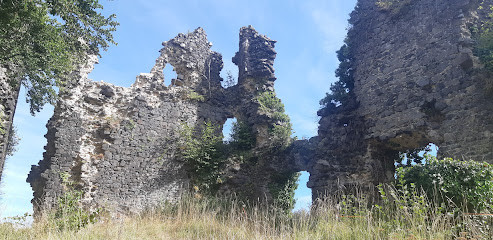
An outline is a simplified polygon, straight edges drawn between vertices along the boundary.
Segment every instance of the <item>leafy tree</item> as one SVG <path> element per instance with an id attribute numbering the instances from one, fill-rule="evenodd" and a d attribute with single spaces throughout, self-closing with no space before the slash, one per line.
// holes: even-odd
<path id="1" fill-rule="evenodd" d="M 47 103 L 53 103 L 56 99 L 56 88 L 62 88 L 67 85 L 68 74 L 78 66 L 86 61 L 87 55 L 99 55 L 99 49 L 106 50 L 110 43 L 116 44 L 113 39 L 112 32 L 116 30 L 117 24 L 114 13 L 108 17 L 103 16 L 99 11 L 103 8 L 98 0 L 0 0 L 0 66 L 7 66 L 12 69 L 10 79 L 21 79 L 20 83 L 27 89 L 27 96 L 26 100 L 30 105 L 30 109 L 32 114 L 39 110 Z M 10 84 L 14 87 L 19 87 L 18 82 L 12 80 Z"/>
<path id="2" fill-rule="evenodd" d="M 354 88 L 354 66 L 353 68 L 354 60 L 353 55 L 350 46 L 349 40 L 350 39 L 346 38 L 345 43 L 336 53 L 339 61 L 340 61 L 339 65 L 335 72 L 335 75 L 339 80 L 331 84 L 330 90 L 331 92 L 326 94 L 325 98 L 320 101 L 322 108 L 326 108 L 330 111 L 332 111 L 339 106 L 347 104 L 350 100 L 353 88 Z"/>

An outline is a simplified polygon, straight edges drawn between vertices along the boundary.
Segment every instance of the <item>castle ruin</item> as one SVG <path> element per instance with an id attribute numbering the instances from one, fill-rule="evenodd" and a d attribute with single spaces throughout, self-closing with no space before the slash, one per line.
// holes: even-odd
<path id="1" fill-rule="evenodd" d="M 491 94 L 484 89 L 488 79 L 481 72 L 482 65 L 473 54 L 474 42 L 471 35 L 471 26 L 483 16 L 477 12 L 479 0 L 410 0 L 397 14 L 377 6 L 375 0 L 360 0 L 351 17 L 352 26 L 348 33 L 353 55 L 354 86 L 349 104 L 344 104 L 331 111 L 321 109 L 318 136 L 308 140 L 289 141 L 289 146 L 273 152 L 271 132 L 278 125 L 286 124 L 263 110 L 256 97 L 263 92 L 274 93 L 274 41 L 258 33 L 251 27 L 241 28 L 239 50 L 233 60 L 239 69 L 238 84 L 228 88 L 221 87 L 222 56 L 211 50 L 205 32 L 200 28 L 186 35 L 182 34 L 163 44 L 160 56 L 150 73 L 140 74 L 129 89 L 102 82 L 93 82 L 87 79 L 92 63 L 78 71 L 78 84 L 61 95 L 53 116 L 48 123 L 47 144 L 43 160 L 33 167 L 28 179 L 34 191 L 33 203 L 42 208 L 52 206 L 65 190 L 63 173 L 69 173 L 69 180 L 84 193 L 82 201 L 87 207 L 104 207 L 118 211 L 139 211 L 167 200 L 173 201 L 190 189 L 190 175 L 180 158 L 180 132 L 183 124 L 196 127 L 208 121 L 222 126 L 228 118 L 234 117 L 248 125 L 256 139 L 251 151 L 260 156 L 254 160 L 227 165 L 224 170 L 226 180 L 220 189 L 222 193 L 241 192 L 254 198 L 273 199 L 271 187 L 277 178 L 301 171 L 310 172 L 309 186 L 313 192 L 313 199 L 352 185 L 371 185 L 391 181 L 394 176 L 394 162 L 401 152 L 422 147 L 432 142 L 439 147 L 439 156 L 493 162 L 493 107 Z M 169 87 L 164 85 L 163 68 L 168 64 L 172 65 L 178 76 Z"/>

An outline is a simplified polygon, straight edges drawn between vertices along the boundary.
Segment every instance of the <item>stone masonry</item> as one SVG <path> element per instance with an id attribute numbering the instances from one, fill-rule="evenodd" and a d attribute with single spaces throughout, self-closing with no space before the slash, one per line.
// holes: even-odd
<path id="1" fill-rule="evenodd" d="M 318 135 L 308 140 L 288 141 L 290 145 L 284 148 L 272 148 L 276 141 L 271 134 L 274 127 L 290 123 L 277 120 L 271 114 L 261 109 L 258 96 L 266 92 L 274 94 L 274 41 L 258 33 L 251 27 L 241 28 L 239 50 L 232 61 L 239 67 L 238 85 L 227 88 L 221 87 L 222 56 L 211 50 L 205 32 L 200 28 L 186 35 L 182 34 L 163 44 L 161 53 L 150 73 L 140 74 L 129 89 L 106 83 L 89 81 L 86 76 L 92 67 L 92 62 L 75 74 L 80 81 L 76 86 L 61 94 L 53 116 L 48 123 L 47 144 L 43 160 L 33 167 L 28 179 L 34 191 L 33 202 L 38 210 L 51 207 L 69 185 L 83 191 L 83 204 L 89 208 L 102 207 L 114 212 L 138 212 L 166 201 L 174 201 L 190 188 L 190 174 L 180 157 L 180 132 L 184 124 L 198 128 L 208 121 L 222 127 L 227 118 L 234 118 L 249 125 L 256 144 L 250 150 L 253 156 L 248 161 L 230 163 L 223 170 L 225 181 L 220 189 L 222 194 L 237 193 L 255 199 L 273 200 L 272 187 L 276 180 L 300 171 L 310 172 L 309 186 L 312 190 L 314 200 L 327 194 L 356 185 L 372 186 L 393 180 L 394 174 L 394 162 L 402 152 L 423 147 L 432 142 L 439 147 L 439 156 L 493 162 L 493 113 L 492 94 L 485 90 L 489 80 L 481 71 L 482 65 L 473 54 L 474 41 L 470 29 L 484 16 L 477 12 L 480 0 L 424 0 L 406 1 L 397 9 L 384 9 L 376 5 L 377 0 L 360 0 L 351 17 L 348 39 L 353 57 L 354 85 L 350 101 L 332 111 L 321 110 Z M 169 87 L 164 85 L 163 68 L 168 64 L 172 65 L 177 74 Z"/>
<path id="2" fill-rule="evenodd" d="M 181 131 L 184 125 L 199 127 L 207 120 L 221 127 L 228 118 L 234 117 L 249 124 L 259 149 L 269 141 L 267 130 L 273 123 L 270 118 L 258 110 L 259 105 L 255 100 L 258 91 L 273 91 L 274 74 L 273 63 L 276 53 L 273 49 L 275 41 L 257 33 L 251 26 L 240 29 L 240 50 L 233 60 L 240 67 L 239 84 L 226 89 L 221 86 L 222 79 L 219 75 L 223 65 L 221 54 L 209 50 L 212 45 L 207 39 L 205 32 L 200 28 L 186 35 L 182 34 L 163 44 L 160 55 L 150 73 L 140 74 L 130 88 L 118 87 L 108 83 L 89 81 L 86 76 L 92 69 L 92 62 L 75 75 L 79 80 L 77 85 L 61 94 L 53 116 L 48 123 L 47 144 L 44 155 L 38 166 L 33 166 L 27 180 L 34 190 L 35 211 L 53 206 L 57 198 L 66 191 L 68 186 L 72 186 L 84 193 L 82 203 L 89 208 L 103 207 L 113 212 L 137 212 L 167 201 L 174 201 L 190 188 L 187 170 L 179 156 Z M 250 182 L 256 197 L 263 198 L 270 173 L 266 171 L 267 162 L 262 168 L 249 169 L 240 164 L 229 167 L 228 174 L 223 194 L 243 188 L 245 182 Z M 177 75 L 169 87 L 164 85 L 163 68 L 170 63 Z M 267 180 L 259 182 L 248 175 L 256 172 Z M 245 179 L 237 177 L 235 181 L 232 176 L 249 176 Z"/>
<path id="3" fill-rule="evenodd" d="M 320 110 L 319 141 L 316 156 L 310 167 L 311 174 L 309 184 L 313 191 L 314 199 L 323 194 L 355 184 L 376 184 L 393 180 L 394 162 L 400 152 L 425 146 L 431 142 L 439 146 L 439 156 L 493 162 L 493 96 L 485 90 L 486 80 L 480 73 L 481 65 L 473 54 L 473 41 L 470 30 L 474 23 L 478 21 L 477 9 L 480 1 L 468 0 L 422 0 L 410 1 L 396 12 L 378 7 L 375 0 L 360 0 L 350 20 L 353 26 L 347 34 L 354 58 L 354 102 L 343 106 L 332 115 Z"/>

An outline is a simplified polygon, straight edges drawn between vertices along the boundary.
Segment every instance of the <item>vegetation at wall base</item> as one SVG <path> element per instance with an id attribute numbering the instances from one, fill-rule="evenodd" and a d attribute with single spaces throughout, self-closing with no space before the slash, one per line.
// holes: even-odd
<path id="1" fill-rule="evenodd" d="M 210 122 L 206 122 L 197 129 L 184 124 L 181 134 L 183 138 L 182 157 L 190 173 L 192 188 L 195 192 L 214 195 L 222 181 L 221 176 L 221 171 L 226 161 L 225 149 L 220 132 L 217 127 Z"/>
<path id="2" fill-rule="evenodd" d="M 406 167 L 397 168 L 398 186 L 407 187 L 415 187 L 424 191 L 428 198 L 432 199 L 439 204 L 449 202 L 453 203 L 457 210 L 463 210 L 472 213 L 493 213 L 493 166 L 485 162 L 467 161 L 454 160 L 450 158 L 439 160 L 432 156 L 426 155 L 425 160 L 425 164 L 418 164 Z"/>
<path id="3" fill-rule="evenodd" d="M 274 200 L 273 204 L 283 212 L 289 215 L 296 203 L 295 196 L 295 191 L 298 186 L 297 182 L 299 177 L 301 174 L 297 172 L 287 172 L 283 173 L 276 174 L 272 176 L 272 182 L 269 187 L 269 190 Z"/>
<path id="4" fill-rule="evenodd" d="M 436 204 L 424 194 L 416 189 L 400 189 L 390 186 L 381 186 L 380 190 L 384 200 L 377 204 L 370 203 L 369 197 L 362 195 L 346 195 L 332 196 L 318 202 L 318 206 L 309 212 L 299 211 L 288 215 L 280 213 L 275 208 L 258 203 L 249 204 L 233 198 L 204 198 L 198 199 L 192 196 L 184 196 L 177 204 L 167 203 L 141 214 L 118 218 L 104 218 L 98 222 L 88 224 L 80 229 L 60 228 L 53 224 L 53 219 L 47 218 L 38 219 L 31 227 L 17 229 L 13 223 L 0 223 L 0 239 L 7 239 L 342 239 L 491 239 L 493 220 L 491 216 L 473 216 L 462 213 L 452 214 L 444 212 L 440 205 Z"/>

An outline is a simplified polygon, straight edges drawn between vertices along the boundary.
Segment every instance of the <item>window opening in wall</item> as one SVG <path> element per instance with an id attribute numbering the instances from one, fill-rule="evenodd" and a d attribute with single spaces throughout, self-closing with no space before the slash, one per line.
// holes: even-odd
<path id="1" fill-rule="evenodd" d="M 223 80 L 221 83 L 221 84 L 223 88 L 228 88 L 237 85 L 238 81 L 237 77 L 237 73 L 230 70 L 225 70 L 224 67 L 220 74 L 223 79 Z M 234 74 L 236 73 L 236 75 Z"/>
<path id="2" fill-rule="evenodd" d="M 223 132 L 222 130 L 223 136 L 223 140 L 224 142 L 228 142 L 231 141 L 231 137 L 233 128 L 233 124 L 237 122 L 237 119 L 235 118 L 228 118 L 223 126 Z"/>
<path id="3" fill-rule="evenodd" d="M 174 70 L 174 67 L 170 64 L 166 64 L 165 68 L 163 69 L 164 79 L 164 85 L 166 86 L 170 86 L 172 82 L 172 79 L 177 79 L 177 74 Z"/>
<path id="4" fill-rule="evenodd" d="M 293 210 L 294 212 L 299 211 L 309 211 L 312 203 L 312 193 L 311 189 L 307 187 L 308 180 L 310 175 L 309 172 L 305 171 L 300 171 L 301 175 L 299 177 L 297 182 L 298 186 L 296 190 L 295 191 L 295 197 L 294 197 L 296 201 L 295 206 Z"/>

